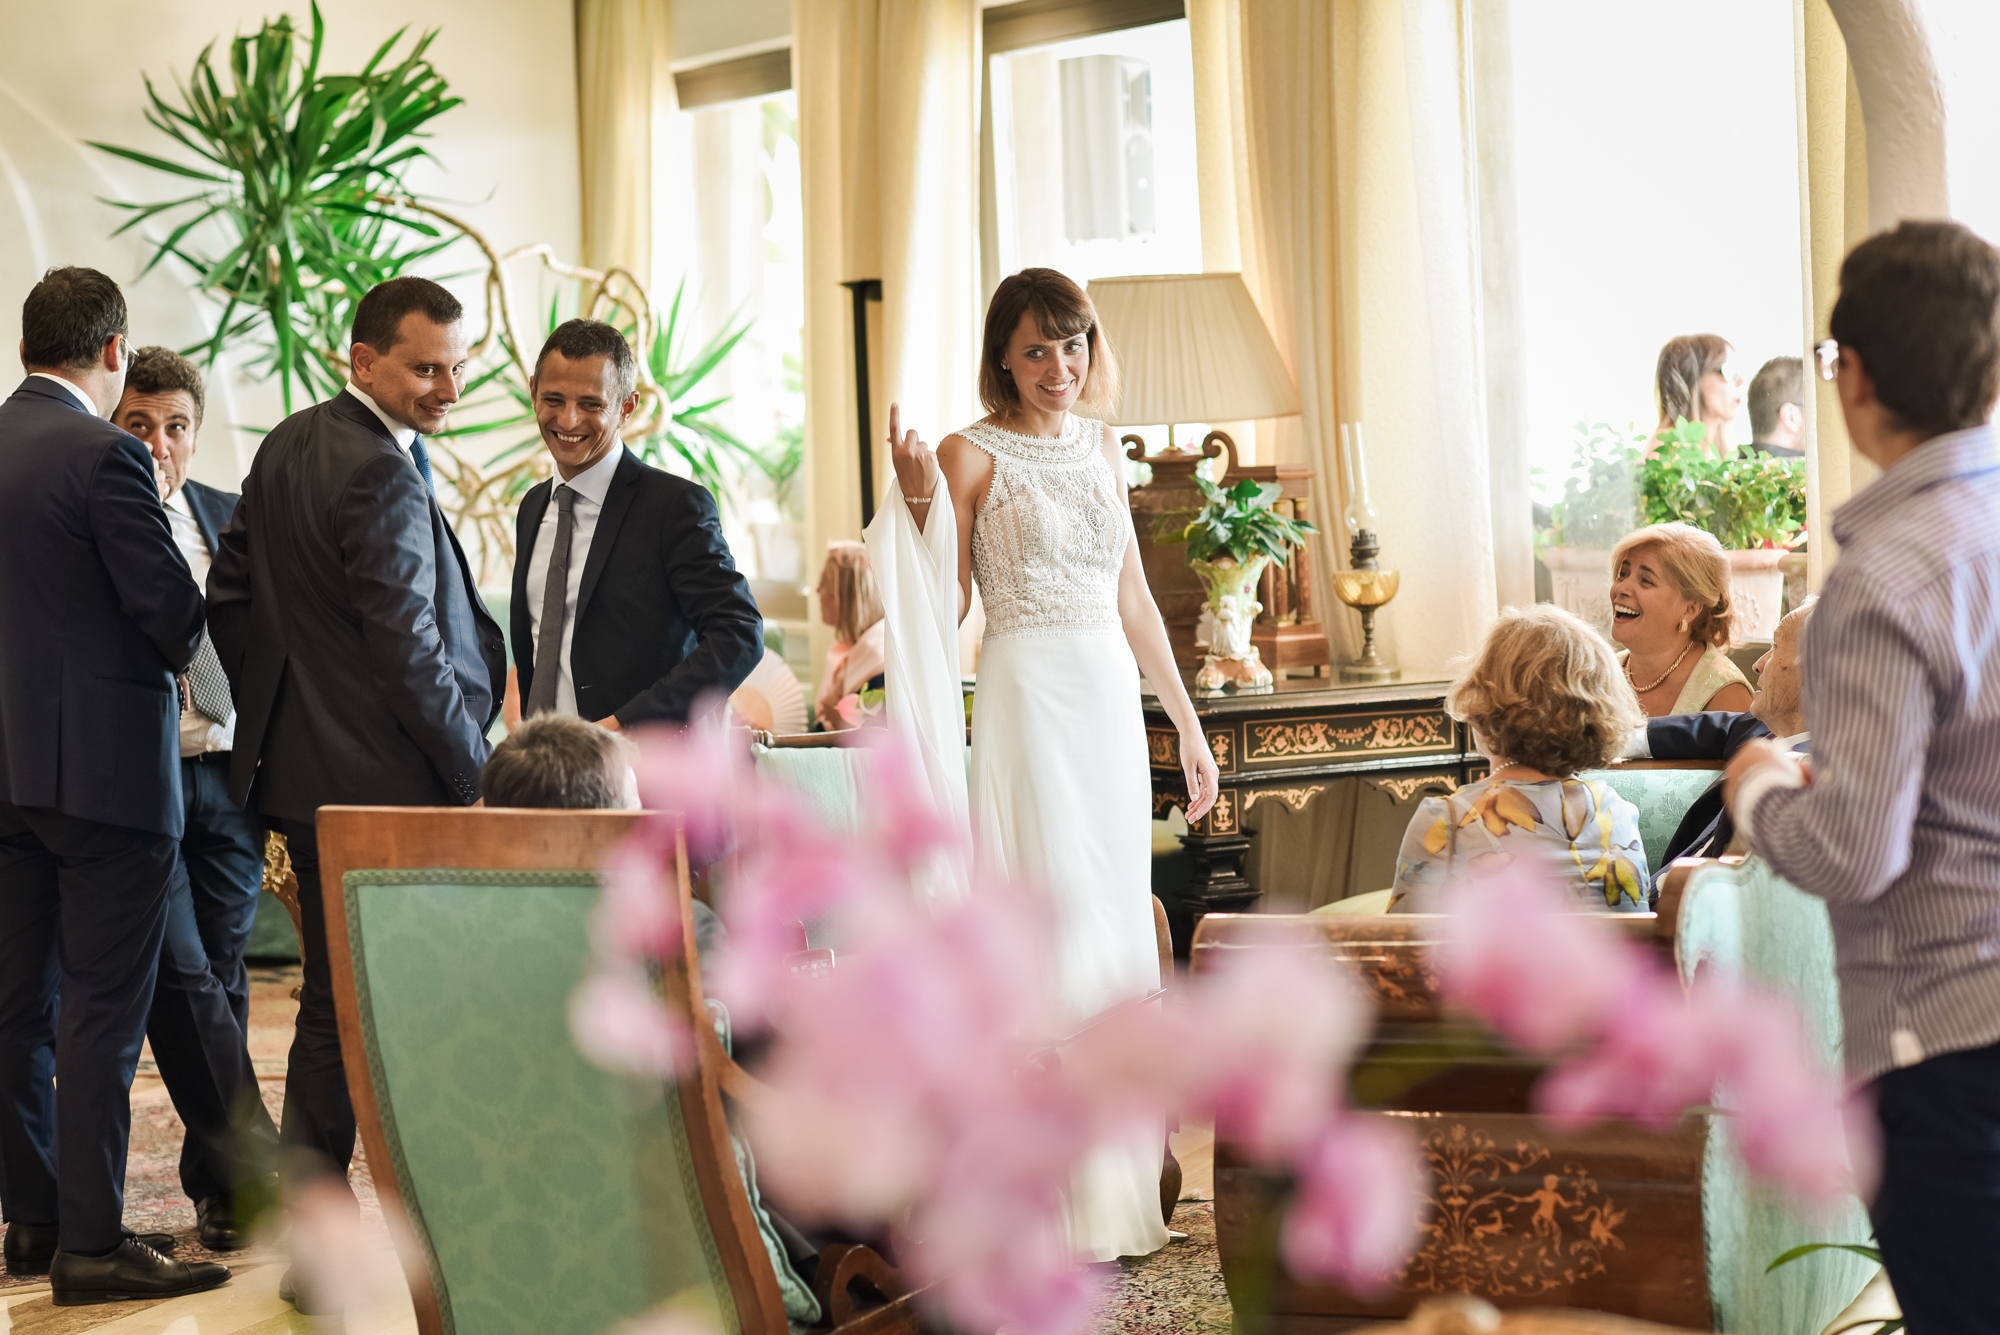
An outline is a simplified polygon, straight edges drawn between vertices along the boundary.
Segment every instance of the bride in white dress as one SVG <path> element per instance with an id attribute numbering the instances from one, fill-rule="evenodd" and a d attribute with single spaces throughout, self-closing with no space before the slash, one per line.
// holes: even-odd
<path id="1" fill-rule="evenodd" d="M 1141 569 L 1116 442 L 1101 422 L 1074 414 L 1078 406 L 1116 402 L 1116 366 L 1085 292 L 1054 269 L 1027 269 L 1002 281 L 988 311 L 979 380 L 987 417 L 930 447 L 891 410 L 890 427 L 898 494 L 920 538 L 897 549 L 905 584 L 925 577 L 911 566 L 926 557 L 933 578 L 952 564 L 939 540 L 955 529 L 957 616 L 964 617 L 976 579 L 986 617 L 972 729 L 969 812 L 977 852 L 989 865 L 1052 893 L 1057 913 L 1057 957 L 1051 969 L 1064 1015 L 1072 1028 L 1120 1001 L 1160 987 L 1150 890 L 1150 782 L 1140 700 L 1142 671 L 1179 731 L 1191 820 L 1199 820 L 1215 800 L 1218 772 L 1172 656 L 1167 634 Z M 1159 1198 L 1163 1129 L 1096 1150 L 1075 1178 L 1068 1201 L 1071 1247 L 1080 1260 L 1101 1261 L 1152 1252 L 1168 1241 Z M 891 605 L 889 691 L 895 696 L 900 652 L 893 642 L 912 631 Z"/>

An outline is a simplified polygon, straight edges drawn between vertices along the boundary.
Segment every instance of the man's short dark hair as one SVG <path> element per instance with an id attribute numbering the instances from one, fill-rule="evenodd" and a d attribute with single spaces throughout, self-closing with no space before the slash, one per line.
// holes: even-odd
<path id="1" fill-rule="evenodd" d="M 128 332 L 128 312 L 119 286 L 103 273 L 85 267 L 61 267 L 49 269 L 27 296 L 22 311 L 22 360 L 30 368 L 86 369 L 98 363 L 107 341 Z"/>
<path id="2" fill-rule="evenodd" d="M 366 344 L 380 354 L 391 350 L 400 337 L 400 327 L 405 317 L 414 312 L 420 312 L 435 325 L 450 325 L 464 318 L 463 305 L 448 290 L 431 280 L 414 276 L 403 276 L 380 283 L 364 295 L 355 310 L 351 342 Z"/>
<path id="3" fill-rule="evenodd" d="M 199 429 L 205 410 L 205 395 L 203 377 L 194 363 L 172 350 L 157 344 L 137 349 L 133 356 L 125 384 L 127 393 L 157 394 L 185 391 L 192 399 L 194 426 Z"/>
<path id="4" fill-rule="evenodd" d="M 553 351 L 572 361 L 596 357 L 608 357 L 612 361 L 620 400 L 629 397 L 638 381 L 636 359 L 626 339 L 615 327 L 600 321 L 579 318 L 565 322 L 552 332 L 537 357 L 534 370 L 538 379 L 543 364 Z"/>
<path id="5" fill-rule="evenodd" d="M 525 721 L 496 746 L 480 775 L 481 794 L 489 806 L 552 809 L 616 809 L 624 806 L 624 743 L 607 729 L 573 716 L 546 714 Z"/>
<path id="6" fill-rule="evenodd" d="M 1839 295 L 1830 317 L 1829 332 L 1842 348 L 1858 354 L 1880 401 L 1902 427 L 1930 436 L 1983 425 L 2000 397 L 2000 252 L 1960 223 L 1906 221 L 1890 232 L 1877 235 L 1856 246 L 1841 266 Z"/>
<path id="7" fill-rule="evenodd" d="M 1803 406 L 1804 381 L 1803 358 L 1783 356 L 1770 359 L 1755 374 L 1746 392 L 1753 440 L 1762 442 L 1780 429 L 1780 409 L 1787 404 Z"/>

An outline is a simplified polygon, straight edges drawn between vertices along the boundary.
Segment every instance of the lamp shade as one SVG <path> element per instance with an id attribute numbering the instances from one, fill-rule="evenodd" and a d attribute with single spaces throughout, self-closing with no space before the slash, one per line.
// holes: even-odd
<path id="1" fill-rule="evenodd" d="M 1207 273 L 1093 279 L 1087 290 L 1119 360 L 1123 385 L 1120 403 L 1109 421 L 1114 425 L 1152 425 L 1235 421 L 1296 415 L 1300 410 L 1296 388 L 1239 273 Z"/>

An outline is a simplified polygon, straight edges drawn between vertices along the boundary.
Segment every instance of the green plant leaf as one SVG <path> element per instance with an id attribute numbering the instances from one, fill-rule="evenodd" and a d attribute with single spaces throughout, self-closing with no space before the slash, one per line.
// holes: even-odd
<path id="1" fill-rule="evenodd" d="M 1879 1265 L 1882 1259 L 1878 1248 L 1846 1243 L 1815 1242 L 1800 1245 L 1786 1251 L 1772 1261 L 1766 1268 L 1767 1274 L 1791 1262 L 1813 1253 L 1831 1250 L 1845 1251 L 1865 1258 Z"/>

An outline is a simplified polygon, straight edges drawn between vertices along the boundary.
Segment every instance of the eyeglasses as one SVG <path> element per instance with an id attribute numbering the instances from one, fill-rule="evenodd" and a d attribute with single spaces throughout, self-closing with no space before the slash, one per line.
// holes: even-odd
<path id="1" fill-rule="evenodd" d="M 1832 382 L 1836 377 L 1841 355 L 1841 348 L 1836 340 L 1829 338 L 1818 342 L 1812 349 L 1817 363 L 1818 372 L 1820 380 Z"/>

